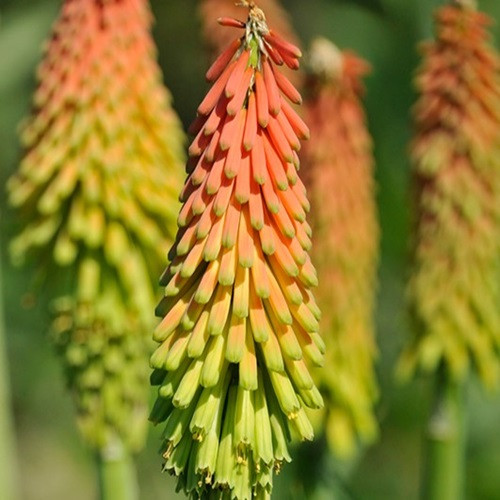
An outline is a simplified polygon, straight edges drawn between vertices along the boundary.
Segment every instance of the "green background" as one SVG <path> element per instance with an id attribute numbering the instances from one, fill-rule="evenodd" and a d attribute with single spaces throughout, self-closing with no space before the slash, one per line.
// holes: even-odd
<path id="1" fill-rule="evenodd" d="M 411 83 L 413 73 L 418 62 L 416 43 L 432 33 L 431 10 L 440 3 L 427 0 L 338 1 L 316 0 L 283 1 L 305 46 L 316 35 L 328 36 L 341 47 L 355 49 L 373 65 L 373 72 L 367 79 L 366 103 L 371 133 L 374 137 L 377 168 L 378 200 L 382 230 L 382 252 L 377 320 L 380 355 L 377 370 L 383 394 L 376 410 L 382 426 L 380 440 L 363 455 L 349 474 L 331 464 L 319 469 L 312 465 L 314 460 L 296 460 L 277 480 L 275 498 L 313 498 L 312 494 L 304 494 L 300 483 L 303 477 L 319 478 L 320 489 L 314 498 L 331 499 L 336 488 L 339 498 L 375 500 L 416 499 L 420 471 L 421 441 L 431 388 L 429 381 L 422 380 L 402 387 L 394 381 L 394 362 L 408 334 L 407 319 L 404 308 L 404 285 L 407 269 L 409 167 L 407 157 L 407 146 L 411 133 L 410 108 L 415 99 Z M 73 424 L 72 403 L 65 390 L 60 368 L 46 337 L 47 313 L 42 290 L 33 308 L 24 307 L 30 272 L 11 269 L 6 258 L 6 242 L 15 224 L 14 216 L 5 210 L 5 195 L 1 194 L 1 229 L 8 352 L 19 456 L 22 497 L 28 500 L 86 500 L 95 497 L 93 460 L 82 444 Z M 2 186 L 20 158 L 15 129 L 28 111 L 42 41 L 47 36 L 60 4 L 57 0 L 0 0 L 0 182 Z M 207 66 L 201 39 L 195 0 L 154 0 L 153 5 L 156 22 L 154 32 L 165 80 L 174 97 L 174 104 L 185 125 L 190 122 L 206 89 L 203 74 Z M 486 394 L 474 381 L 468 385 L 469 429 L 467 456 L 467 499 L 500 500 L 500 395 Z M 138 458 L 142 500 L 175 498 L 173 482 L 169 476 L 160 474 L 161 459 L 157 454 L 159 431 L 153 430 L 148 447 Z M 479 6 L 495 19 L 500 19 L 500 1 L 482 0 Z M 500 36 L 500 26 L 494 25 L 492 29 L 497 47 Z M 307 450 L 315 458 L 320 443 Z"/>

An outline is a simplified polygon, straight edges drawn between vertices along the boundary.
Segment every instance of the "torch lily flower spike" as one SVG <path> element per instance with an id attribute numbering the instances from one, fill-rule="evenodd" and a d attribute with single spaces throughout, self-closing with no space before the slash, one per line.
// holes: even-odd
<path id="1" fill-rule="evenodd" d="M 183 205 L 178 219 L 179 233 L 170 254 L 171 262 L 160 280 L 166 291 L 156 310 L 161 319 L 153 338 L 160 344 L 151 359 L 153 384 L 160 387 L 150 418 L 155 423 L 165 422 L 162 451 L 165 460 L 164 469 L 179 477 L 178 486 L 192 496 L 219 495 L 241 499 L 270 497 L 273 471 L 279 471 L 283 462 L 291 461 L 287 446 L 291 429 L 302 439 L 312 440 L 313 430 L 303 407 L 319 408 L 324 404 L 310 374 L 310 367 L 323 365 L 324 344 L 318 332 L 320 313 L 310 288 L 317 284 L 316 272 L 307 253 L 311 244 L 311 230 L 305 218 L 309 208 L 303 183 L 297 175 L 299 141 L 308 137 L 310 131 L 288 101 L 299 102 L 301 98 L 273 61 L 280 61 L 295 69 L 301 51 L 268 28 L 262 11 L 252 4 L 246 23 L 230 18 L 219 19 L 222 25 L 243 30 L 243 35 L 224 50 L 206 74 L 213 85 L 201 103 L 191 132 L 196 135 L 189 149 L 188 177 L 181 195 Z"/>
<path id="2" fill-rule="evenodd" d="M 314 235 L 312 256 L 322 280 L 318 290 L 318 301 L 324 313 L 321 324 L 327 348 L 326 363 L 330 369 L 317 371 L 321 391 L 325 398 L 325 430 L 330 448 L 340 458 L 350 458 L 356 451 L 358 442 L 369 443 L 377 435 L 377 424 L 373 409 L 377 394 L 374 360 L 376 353 L 373 311 L 379 236 L 374 189 L 372 144 L 361 99 L 363 91 L 362 77 L 369 69 L 368 63 L 349 51 L 341 51 L 330 41 L 320 38 L 314 41 L 310 50 L 305 117 L 310 126 L 312 139 L 307 143 L 302 155 L 304 180 L 310 194 Z"/>
<path id="3" fill-rule="evenodd" d="M 415 223 L 413 249 L 413 269 L 408 288 L 409 303 L 414 325 L 413 339 L 403 354 L 399 367 L 402 375 L 409 376 L 417 370 L 430 372 L 443 367 L 446 377 L 455 382 L 463 381 L 472 366 L 488 387 L 498 383 L 500 342 L 500 69 L 500 54 L 489 44 L 486 26 L 491 22 L 486 15 L 476 10 L 473 2 L 461 0 L 436 11 L 436 40 L 423 46 L 424 59 L 415 81 L 420 95 L 414 111 L 416 131 L 412 149 L 415 196 Z"/>
<path id="4" fill-rule="evenodd" d="M 13 259 L 21 263 L 29 256 L 37 257 L 41 278 L 49 282 L 51 294 L 58 298 L 54 303 L 56 315 L 53 325 L 54 340 L 62 353 L 69 385 L 75 397 L 80 427 L 89 444 L 100 451 L 121 441 L 128 449 L 141 448 L 147 426 L 147 360 L 150 354 L 148 333 L 155 324 L 150 312 L 156 302 L 155 281 L 165 254 L 174 239 L 183 161 L 183 135 L 179 120 L 170 105 L 170 97 L 161 83 L 161 74 L 155 59 L 155 49 L 149 30 L 152 19 L 147 0 L 66 0 L 46 46 L 44 58 L 39 68 L 33 111 L 20 133 L 26 152 L 19 169 L 8 183 L 9 203 L 20 211 L 25 226 L 11 244 Z"/>

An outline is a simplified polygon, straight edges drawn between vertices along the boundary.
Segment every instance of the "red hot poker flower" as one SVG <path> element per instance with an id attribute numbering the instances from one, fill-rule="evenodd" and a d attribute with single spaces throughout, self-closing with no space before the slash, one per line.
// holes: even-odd
<path id="1" fill-rule="evenodd" d="M 38 70 L 38 85 L 34 95 L 33 108 L 22 129 L 21 138 L 25 151 L 20 166 L 8 182 L 9 202 L 19 213 L 23 226 L 11 245 L 13 259 L 20 264 L 32 257 L 37 263 L 37 276 L 48 286 L 42 291 L 58 298 L 52 330 L 54 340 L 63 357 L 69 386 L 75 396 L 79 426 L 89 444 L 99 450 L 116 449 L 118 437 L 129 450 L 142 447 L 147 425 L 147 360 L 150 346 L 148 335 L 155 321 L 150 312 L 155 302 L 155 278 L 175 234 L 178 190 L 181 185 L 183 136 L 180 122 L 172 108 L 168 91 L 163 87 L 150 27 L 153 20 L 147 0 L 65 0 L 46 46 L 45 54 Z"/>
<path id="2" fill-rule="evenodd" d="M 161 387 L 150 419 L 157 423 L 166 421 L 164 436 L 165 469 L 179 476 L 179 486 L 189 493 L 204 494 L 208 489 L 220 488 L 241 499 L 260 494 L 268 495 L 272 486 L 272 472 L 290 459 L 287 449 L 290 423 L 301 439 L 312 439 L 313 431 L 303 407 L 320 408 L 323 402 L 308 369 L 323 364 L 324 345 L 318 332 L 320 313 L 310 289 L 318 283 L 316 273 L 307 252 L 311 245 L 311 230 L 305 219 L 309 208 L 304 187 L 297 174 L 300 139 L 308 138 L 309 130 L 287 101 L 301 101 L 297 92 L 272 61 L 281 60 L 290 67 L 298 67 L 299 50 L 268 29 L 262 10 L 252 7 L 247 23 L 225 18 L 220 20 L 221 25 L 246 29 L 243 37 L 230 43 L 206 74 L 214 84 L 198 108 L 199 115 L 191 127 L 195 137 L 189 149 L 188 177 L 181 195 L 183 205 L 178 219 L 179 233 L 170 254 L 172 261 L 160 281 L 167 288 L 156 312 L 163 318 L 153 337 L 160 344 L 152 358 L 152 383 Z"/>
<path id="3" fill-rule="evenodd" d="M 493 386 L 499 382 L 500 322 L 500 281 L 499 274 L 500 236 L 500 56 L 488 40 L 487 27 L 491 20 L 473 7 L 474 2 L 462 0 L 436 10 L 436 39 L 423 46 L 423 61 L 417 76 L 416 85 L 420 95 L 414 110 L 415 136 L 412 144 L 413 178 L 415 197 L 415 222 L 413 244 L 413 266 L 408 288 L 409 305 L 414 327 L 413 336 L 400 361 L 400 373 L 407 377 L 418 371 L 427 372 L 443 369 L 449 378 L 458 381 L 463 380 L 472 367 L 486 385 Z"/>
<path id="4" fill-rule="evenodd" d="M 362 102 L 363 86 L 362 77 L 369 69 L 368 64 L 355 54 L 340 50 L 327 39 L 318 39 L 311 45 L 308 84 L 309 93 L 305 104 L 306 118 L 311 127 L 312 138 L 303 152 L 305 182 L 310 194 L 313 216 L 314 243 L 312 255 L 322 279 L 318 292 L 318 300 L 325 313 L 322 320 L 329 370 L 321 370 L 320 376 L 322 393 L 325 397 L 326 434 L 330 447 L 340 457 L 349 457 L 355 452 L 359 441 L 368 442 L 375 438 L 377 428 L 373 407 L 377 393 L 373 362 L 376 351 L 374 337 L 373 309 L 378 240 L 378 228 L 374 192 L 372 146 Z"/>

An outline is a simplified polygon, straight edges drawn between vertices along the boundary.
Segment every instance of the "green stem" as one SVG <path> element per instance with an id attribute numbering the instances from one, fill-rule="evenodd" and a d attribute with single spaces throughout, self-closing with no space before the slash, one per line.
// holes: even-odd
<path id="1" fill-rule="evenodd" d="M 434 406 L 430 415 L 427 428 L 427 453 L 423 493 L 422 498 L 426 500 L 459 500 L 463 499 L 465 454 L 465 414 L 463 386 L 449 380 L 441 373 L 437 382 Z"/>
<path id="2" fill-rule="evenodd" d="M 138 500 L 138 487 L 135 468 L 132 457 L 121 444 L 118 446 L 114 446 L 100 452 L 97 456 L 97 462 L 99 478 L 99 500 Z"/>
<path id="3" fill-rule="evenodd" d="M 17 477 L 17 459 L 15 451 L 15 438 L 14 425 L 11 410 L 11 399 L 6 344 L 6 335 L 3 308 L 3 285 L 1 263 L 0 258 L 0 499 L 13 500 L 18 498 Z"/>

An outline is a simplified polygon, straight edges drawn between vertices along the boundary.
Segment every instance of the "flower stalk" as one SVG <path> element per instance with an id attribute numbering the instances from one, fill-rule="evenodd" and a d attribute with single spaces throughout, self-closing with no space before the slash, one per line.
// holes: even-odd
<path id="1" fill-rule="evenodd" d="M 103 500 L 135 500 L 139 498 L 139 493 L 135 468 L 131 454 L 119 442 L 116 446 L 111 446 L 106 450 L 102 450 L 96 454 L 96 460 L 98 472 L 99 498 Z"/>
<path id="2" fill-rule="evenodd" d="M 18 497 L 17 472 L 17 459 L 15 441 L 15 430 L 13 418 L 11 411 L 12 406 L 11 401 L 9 368 L 6 341 L 6 332 L 4 314 L 3 289 L 3 267 L 0 263 L 0 498 L 7 500 L 16 500 Z"/>
<path id="3" fill-rule="evenodd" d="M 433 500 L 461 500 L 464 496 L 463 491 L 464 483 L 465 449 L 465 400 L 463 384 L 448 380 L 445 376 L 438 376 L 435 391 L 435 398 L 427 425 L 426 434 L 426 452 L 427 460 L 424 474 L 422 498 Z"/>

